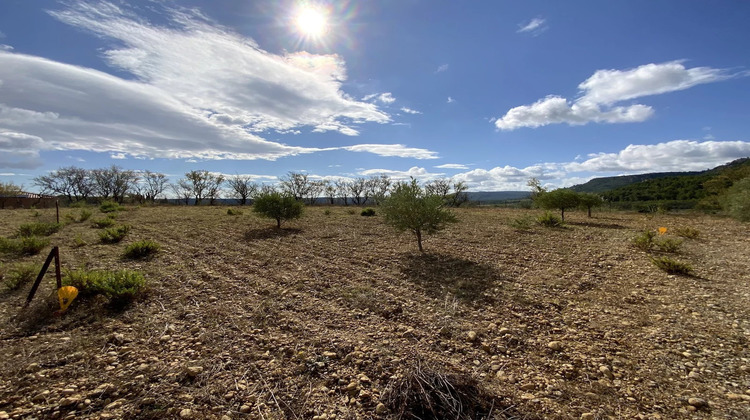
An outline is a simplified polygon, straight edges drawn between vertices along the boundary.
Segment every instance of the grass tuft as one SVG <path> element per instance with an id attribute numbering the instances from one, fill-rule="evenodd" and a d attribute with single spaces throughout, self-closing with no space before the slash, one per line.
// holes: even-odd
<path id="1" fill-rule="evenodd" d="M 366 217 L 376 216 L 376 212 L 374 209 L 370 208 L 366 208 L 361 211 L 360 215 Z"/>
<path id="2" fill-rule="evenodd" d="M 692 266 L 686 263 L 681 262 L 665 256 L 651 259 L 652 263 L 662 270 L 670 274 L 675 274 L 688 275 L 692 274 L 693 270 Z"/>
<path id="3" fill-rule="evenodd" d="M 683 237 L 689 239 L 695 239 L 699 237 L 701 232 L 697 229 L 690 227 L 682 227 L 680 228 L 675 229 L 675 232 L 678 236 Z"/>
<path id="4" fill-rule="evenodd" d="M 102 219 L 94 220 L 92 226 L 100 229 L 114 226 L 116 222 L 115 222 L 114 218 L 110 218 L 109 217 Z"/>
<path id="5" fill-rule="evenodd" d="M 545 212 L 543 215 L 538 217 L 537 222 L 542 226 L 550 228 L 562 227 L 563 223 L 561 218 L 549 212 Z"/>
<path id="6" fill-rule="evenodd" d="M 16 290 L 35 279 L 41 267 L 33 264 L 17 264 L 0 273 L 0 280 L 4 288 L 9 291 Z"/>
<path id="7" fill-rule="evenodd" d="M 533 225 L 533 218 L 529 216 L 523 216 L 510 221 L 510 226 L 518 230 L 526 231 L 527 230 L 531 230 Z"/>
<path id="8" fill-rule="evenodd" d="M 145 277 L 140 272 L 129 270 L 108 271 L 104 270 L 90 270 L 80 269 L 67 272 L 63 279 L 63 285 L 69 285 L 77 288 L 81 296 L 86 296 L 103 295 L 109 298 L 112 304 L 117 305 L 123 305 L 129 303 L 144 291 L 146 283 Z"/>
<path id="9" fill-rule="evenodd" d="M 102 213 L 108 213 L 125 210 L 125 208 L 119 204 L 113 201 L 104 201 L 100 204 L 99 208 Z"/>
<path id="10" fill-rule="evenodd" d="M 18 228 L 18 236 L 24 237 L 37 236 L 49 236 L 59 231 L 64 225 L 60 223 L 55 223 L 36 222 L 23 224 Z"/>
<path id="11" fill-rule="evenodd" d="M 29 237 L 21 237 L 16 239 L 0 238 L 0 253 L 19 255 L 36 255 L 51 242 L 46 238 L 41 238 L 34 236 Z"/>
<path id="12" fill-rule="evenodd" d="M 228 210 L 227 208 L 227 215 L 234 216 L 242 215 L 243 213 L 243 211 L 238 209 L 229 208 Z"/>
<path id="13" fill-rule="evenodd" d="M 143 240 L 132 243 L 125 248 L 124 257 L 130 259 L 145 259 L 150 258 L 154 256 L 159 252 L 161 248 L 160 244 L 150 240 Z"/>
<path id="14" fill-rule="evenodd" d="M 99 233 L 99 236 L 102 243 L 107 244 L 112 244 L 120 242 L 126 235 L 130 230 L 130 225 L 120 225 L 120 226 L 109 228 Z"/>

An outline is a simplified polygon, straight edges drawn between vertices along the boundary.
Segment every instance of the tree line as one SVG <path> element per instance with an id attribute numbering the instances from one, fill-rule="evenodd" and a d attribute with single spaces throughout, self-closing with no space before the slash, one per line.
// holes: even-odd
<path id="1" fill-rule="evenodd" d="M 258 195 L 276 192 L 292 197 L 311 206 L 322 201 L 329 204 L 358 205 L 379 205 L 388 196 L 395 185 L 391 178 L 385 175 L 349 179 L 321 180 L 300 172 L 289 172 L 275 184 L 257 183 L 248 175 L 226 175 L 205 170 L 191 170 L 175 182 L 170 182 L 166 174 L 150 171 L 134 171 L 113 165 L 102 169 L 86 169 L 73 166 L 64 167 L 33 179 L 33 183 L 45 194 L 66 197 L 70 202 L 85 201 L 93 199 L 110 200 L 122 203 L 128 199 L 136 203 L 155 202 L 160 199 L 166 199 L 169 193 L 178 203 L 200 205 L 204 203 L 214 206 L 219 198 L 234 198 L 241 205 L 250 204 Z M 449 179 L 436 179 L 424 184 L 428 194 L 439 196 L 447 206 L 458 207 L 468 201 L 467 186 L 464 182 L 455 182 Z"/>

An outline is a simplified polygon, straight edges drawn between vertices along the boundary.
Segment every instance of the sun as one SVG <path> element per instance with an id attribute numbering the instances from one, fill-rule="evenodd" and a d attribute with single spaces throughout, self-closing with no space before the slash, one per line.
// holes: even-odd
<path id="1" fill-rule="evenodd" d="M 325 35 L 328 30 L 328 13 L 324 8 L 309 4 L 302 4 L 298 9 L 294 18 L 294 24 L 298 32 L 305 37 L 309 38 L 318 39 Z"/>

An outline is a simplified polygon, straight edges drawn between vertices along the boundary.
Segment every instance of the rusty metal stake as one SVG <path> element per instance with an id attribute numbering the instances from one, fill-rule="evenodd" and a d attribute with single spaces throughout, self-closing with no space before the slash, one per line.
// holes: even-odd
<path id="1" fill-rule="evenodd" d="M 55 201 L 56 207 L 56 223 L 60 224 L 59 215 L 59 200 L 57 200 Z"/>
<path id="2" fill-rule="evenodd" d="M 46 273 L 53 258 L 54 258 L 55 262 L 55 266 L 56 282 L 58 290 L 61 286 L 62 288 L 61 279 L 59 249 L 57 246 L 53 247 L 45 261 L 45 262 L 30 291 L 25 304 L 24 307 L 28 306 L 33 298 L 43 278 Z"/>

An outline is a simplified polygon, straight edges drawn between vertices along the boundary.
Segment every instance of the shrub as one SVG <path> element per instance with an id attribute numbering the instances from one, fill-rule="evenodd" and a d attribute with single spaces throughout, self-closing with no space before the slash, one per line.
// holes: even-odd
<path id="1" fill-rule="evenodd" d="M 644 230 L 644 231 L 632 239 L 632 244 L 637 248 L 644 251 L 650 251 L 654 246 L 654 237 L 656 236 L 656 232 L 649 230 Z"/>
<path id="2" fill-rule="evenodd" d="M 100 239 L 102 243 L 108 244 L 112 244 L 120 242 L 130 230 L 130 225 L 122 225 L 115 227 L 109 228 L 99 233 Z"/>
<path id="3" fill-rule="evenodd" d="M 125 248 L 124 257 L 131 259 L 143 259 L 152 257 L 160 251 L 161 247 L 158 243 L 150 240 L 143 240 L 132 243 Z"/>
<path id="4" fill-rule="evenodd" d="M 561 218 L 556 216 L 549 212 L 545 212 L 545 213 L 537 218 L 537 222 L 542 226 L 551 228 L 558 227 L 563 227 L 563 222 Z"/>
<path id="5" fill-rule="evenodd" d="M 670 274 L 676 274 L 689 275 L 692 273 L 693 269 L 689 264 L 678 261 L 668 257 L 664 256 L 664 257 L 655 258 L 651 258 L 652 263 L 662 270 Z"/>
<path id="6" fill-rule="evenodd" d="M 411 182 L 402 182 L 395 185 L 390 196 L 383 201 L 381 208 L 385 222 L 399 231 L 409 230 L 415 234 L 420 252 L 424 252 L 422 244 L 422 233 L 432 234 L 444 229 L 448 223 L 458 222 L 453 213 L 444 208 L 442 196 L 427 193 L 412 177 Z"/>
<path id="7" fill-rule="evenodd" d="M 362 216 L 368 217 L 375 216 L 376 214 L 375 210 L 371 208 L 367 208 L 363 210 L 362 210 L 360 214 Z"/>
<path id="8" fill-rule="evenodd" d="M 699 237 L 701 232 L 697 229 L 690 227 L 684 227 L 680 228 L 676 228 L 675 233 L 679 236 L 690 239 L 695 239 Z"/>
<path id="9" fill-rule="evenodd" d="M 90 211 L 86 209 L 82 209 L 79 217 L 78 222 L 83 222 L 87 220 L 91 217 L 93 213 Z"/>
<path id="10" fill-rule="evenodd" d="M 88 206 L 87 202 L 84 200 L 78 200 L 80 201 L 71 202 L 68 206 L 68 207 L 73 208 L 84 208 Z"/>
<path id="11" fill-rule="evenodd" d="M 277 228 L 280 228 L 282 221 L 300 218 L 303 211 L 303 204 L 297 201 L 293 196 L 273 191 L 259 194 L 254 200 L 253 207 L 253 211 L 263 217 L 275 219 L 277 223 Z"/>
<path id="12" fill-rule="evenodd" d="M 348 209 L 347 212 L 349 215 L 353 215 L 357 213 L 356 212 L 354 209 Z"/>
<path id="13" fill-rule="evenodd" d="M 669 238 L 665 238 L 654 242 L 655 247 L 658 251 L 670 253 L 677 253 L 683 241 Z"/>
<path id="14" fill-rule="evenodd" d="M 41 268 L 33 264 L 17 264 L 10 268 L 5 272 L 0 274 L 0 278 L 4 287 L 8 290 L 15 290 L 34 280 Z"/>
<path id="15" fill-rule="evenodd" d="M 0 238 L 0 252 L 7 254 L 24 255 L 36 255 L 51 242 L 46 238 L 41 238 L 34 236 L 30 236 L 28 237 L 23 237 L 15 239 Z"/>
<path id="16" fill-rule="evenodd" d="M 525 216 L 514 219 L 510 222 L 510 226 L 516 229 L 521 230 L 531 230 L 533 223 L 533 219 L 529 216 Z"/>
<path id="17" fill-rule="evenodd" d="M 327 208 L 324 212 L 324 215 L 329 216 L 331 215 L 331 211 L 328 209 Z"/>
<path id="18" fill-rule="evenodd" d="M 108 213 L 125 210 L 125 208 L 117 203 L 112 201 L 104 201 L 100 204 L 99 208 L 102 213 Z"/>
<path id="19" fill-rule="evenodd" d="M 107 217 L 107 218 L 95 220 L 93 222 L 93 227 L 100 228 L 107 228 L 112 226 L 116 223 L 115 222 L 114 218 L 111 218 Z"/>
<path id="20" fill-rule="evenodd" d="M 233 216 L 242 215 L 243 213 L 243 211 L 241 210 L 229 208 L 227 211 L 227 215 Z"/>
<path id="21" fill-rule="evenodd" d="M 87 244 L 80 233 L 74 237 L 72 246 L 75 248 L 79 248 L 84 246 L 87 245 Z"/>
<path id="22" fill-rule="evenodd" d="M 52 223 L 37 222 L 33 223 L 22 224 L 18 229 L 18 236 L 24 237 L 37 236 L 49 236 L 59 231 L 63 226 L 62 224 L 58 223 Z"/>
<path id="23" fill-rule="evenodd" d="M 76 287 L 79 291 L 79 295 L 84 296 L 104 295 L 109 298 L 112 303 L 116 305 L 120 305 L 127 304 L 135 298 L 144 290 L 146 282 L 144 276 L 139 272 L 128 270 L 109 271 L 103 270 L 87 270 L 81 269 L 67 272 L 63 280 L 63 285 L 68 285 Z"/>

